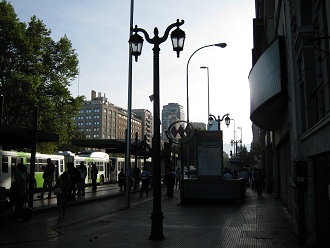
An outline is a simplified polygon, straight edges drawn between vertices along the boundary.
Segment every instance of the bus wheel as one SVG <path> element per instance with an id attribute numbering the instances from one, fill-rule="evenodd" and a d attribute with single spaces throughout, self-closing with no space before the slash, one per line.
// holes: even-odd
<path id="1" fill-rule="evenodd" d="M 104 177 L 105 176 L 101 175 L 100 180 L 100 185 L 103 185 L 104 181 Z"/>

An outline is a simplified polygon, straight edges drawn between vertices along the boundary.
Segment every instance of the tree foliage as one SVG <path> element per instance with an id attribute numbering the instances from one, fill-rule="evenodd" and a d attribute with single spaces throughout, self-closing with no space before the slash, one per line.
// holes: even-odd
<path id="1" fill-rule="evenodd" d="M 33 121 L 33 110 L 35 106 L 38 107 L 38 129 L 58 133 L 60 138 L 59 144 L 45 145 L 40 146 L 44 152 L 58 149 L 63 146 L 67 146 L 74 135 L 78 135 L 74 122 L 73 117 L 77 116 L 82 104 L 83 97 L 72 97 L 68 88 L 71 84 L 78 73 L 78 58 L 76 53 L 72 46 L 71 42 L 65 35 L 56 42 L 51 37 L 51 31 L 47 29 L 44 23 L 35 16 L 32 16 L 28 24 L 20 22 L 11 4 L 3 0 L 0 4 L 0 94 L 4 96 L 3 117 L 2 122 L 10 125 L 31 128 Z"/>

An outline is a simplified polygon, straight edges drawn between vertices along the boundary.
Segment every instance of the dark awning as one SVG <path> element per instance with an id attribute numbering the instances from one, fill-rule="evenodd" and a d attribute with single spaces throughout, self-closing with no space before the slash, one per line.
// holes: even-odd
<path id="1" fill-rule="evenodd" d="M 92 148 L 105 149 L 107 153 L 126 153 L 126 141 L 124 140 L 108 139 L 83 139 L 78 140 L 72 140 L 72 144 L 78 146 L 87 147 Z M 136 147 L 134 140 L 133 142 L 132 140 L 131 149 L 131 154 L 134 155 L 137 153 L 137 155 L 143 156 L 145 151 L 146 150 L 146 156 L 149 157 L 150 155 L 151 148 L 147 145 L 146 149 L 144 147 L 145 146 L 145 142 L 146 141 L 142 140 L 138 142 Z"/>
<path id="2" fill-rule="evenodd" d="M 1 127 L 1 134 L 0 143 L 3 148 L 32 148 L 33 144 L 33 130 L 31 129 L 12 126 L 6 124 L 2 124 Z M 40 142 L 58 142 L 59 138 L 58 134 L 37 130 L 37 143 Z"/>

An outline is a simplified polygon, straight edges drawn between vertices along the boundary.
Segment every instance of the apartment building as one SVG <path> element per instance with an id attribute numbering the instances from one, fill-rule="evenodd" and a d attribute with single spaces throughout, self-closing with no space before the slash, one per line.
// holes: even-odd
<path id="1" fill-rule="evenodd" d="M 102 96 L 100 92 L 96 96 L 96 92 L 92 90 L 91 93 L 91 99 L 84 102 L 78 116 L 75 119 L 75 123 L 79 130 L 85 134 L 86 139 L 112 139 L 125 140 L 125 134 L 127 127 L 127 120 L 128 114 L 126 109 L 118 107 L 113 104 L 109 102 L 105 95 Z M 135 139 L 135 133 L 138 133 L 138 137 L 141 141 L 144 137 L 144 133 L 142 131 L 143 121 L 138 114 L 132 112 L 131 117 L 131 135 L 132 139 Z M 148 134 L 149 136 L 152 134 Z"/>

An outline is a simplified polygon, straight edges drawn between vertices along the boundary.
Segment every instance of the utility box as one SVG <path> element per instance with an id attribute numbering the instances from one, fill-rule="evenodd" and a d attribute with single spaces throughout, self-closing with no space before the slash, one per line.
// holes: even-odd
<path id="1" fill-rule="evenodd" d="M 293 161 L 293 177 L 294 183 L 298 186 L 306 186 L 307 184 L 307 165 L 306 161 L 299 161 L 295 160 L 297 161 Z"/>

